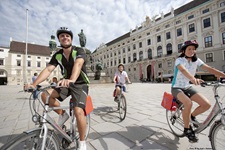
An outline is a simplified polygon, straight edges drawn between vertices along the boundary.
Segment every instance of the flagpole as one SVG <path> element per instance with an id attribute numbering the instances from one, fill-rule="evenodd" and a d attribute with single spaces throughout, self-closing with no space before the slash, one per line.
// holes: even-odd
<path id="1" fill-rule="evenodd" d="M 27 47 L 28 43 L 28 11 L 30 10 L 26 9 L 26 42 L 25 55 L 25 72 L 24 76 L 25 75 L 24 80 L 25 84 L 29 83 L 27 81 L 27 49 L 28 45 Z"/>

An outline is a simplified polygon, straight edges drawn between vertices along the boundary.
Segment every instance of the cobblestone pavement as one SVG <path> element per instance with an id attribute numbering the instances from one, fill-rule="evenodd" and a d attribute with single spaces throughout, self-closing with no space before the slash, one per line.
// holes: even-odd
<path id="1" fill-rule="evenodd" d="M 170 84 L 139 83 L 128 84 L 128 92 L 125 94 L 128 106 L 127 111 L 127 115 L 124 121 L 120 121 L 118 112 L 116 111 L 117 105 L 113 100 L 112 94 L 114 88 L 114 84 L 90 84 L 90 94 L 93 100 L 94 110 L 91 114 L 91 128 L 87 142 L 88 146 L 88 150 L 128 150 L 130 149 L 135 150 L 150 149 L 173 150 L 180 149 L 178 150 L 197 149 L 211 149 L 209 138 L 208 139 L 209 127 L 197 136 L 199 137 L 199 143 L 189 143 L 187 138 L 178 138 L 173 135 L 167 124 L 165 113 L 165 109 L 161 107 L 162 96 L 164 91 L 170 92 Z M 0 86 L 0 147 L 10 139 L 28 129 L 35 128 L 34 124 L 31 120 L 31 115 L 29 107 L 29 93 L 19 92 L 22 88 L 22 86 L 15 86 L 9 85 L 7 86 Z M 211 103 L 214 104 L 213 94 L 210 87 L 205 88 L 199 87 L 195 87 L 201 92 L 210 99 Z M 209 112 L 209 111 L 197 117 L 200 121 L 205 119 Z M 68 105 L 68 100 L 65 100 L 62 105 Z M 53 113 L 53 117 L 57 118 L 57 114 Z"/>

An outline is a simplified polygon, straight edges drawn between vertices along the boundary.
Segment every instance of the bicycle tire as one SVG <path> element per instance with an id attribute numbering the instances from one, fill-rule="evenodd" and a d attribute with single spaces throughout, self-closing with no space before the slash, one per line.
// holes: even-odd
<path id="1" fill-rule="evenodd" d="M 210 134 L 211 135 L 210 137 L 211 145 L 213 150 L 224 150 L 225 144 L 225 140 L 224 142 L 225 136 L 225 125 L 223 125 L 221 121 L 218 121 L 213 127 Z"/>
<path id="2" fill-rule="evenodd" d="M 181 110 L 177 108 L 177 109 L 173 111 L 167 110 L 166 109 L 166 114 L 167 122 L 170 128 L 174 135 L 176 135 L 178 137 L 184 137 L 183 131 L 184 129 L 184 125 L 182 117 L 182 112 Z"/>
<path id="3" fill-rule="evenodd" d="M 127 108 L 126 98 L 122 95 L 120 98 L 118 106 L 119 108 L 119 112 L 120 120 L 123 121 L 124 120 L 126 116 Z"/>
<path id="4" fill-rule="evenodd" d="M 9 141 L 4 145 L 1 148 L 1 150 L 20 150 L 29 149 L 29 150 L 33 149 L 37 150 L 41 150 L 42 139 L 39 138 L 39 137 L 41 130 L 42 129 L 40 129 L 29 132 L 24 132 L 13 139 Z M 53 131 L 49 130 L 47 134 L 47 137 L 45 149 L 48 150 L 46 149 L 56 150 L 60 150 L 60 146 L 59 143 L 60 143 L 57 136 L 56 135 Z"/>

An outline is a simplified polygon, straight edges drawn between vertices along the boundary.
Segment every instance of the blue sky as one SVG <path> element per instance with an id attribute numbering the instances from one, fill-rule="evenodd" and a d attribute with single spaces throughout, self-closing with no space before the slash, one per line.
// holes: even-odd
<path id="1" fill-rule="evenodd" d="M 16 41 L 26 41 L 26 9 L 28 9 L 28 42 L 48 46 L 51 34 L 55 34 L 56 30 L 61 26 L 65 26 L 70 28 L 74 34 L 73 45 L 79 45 L 78 32 L 79 34 L 82 28 L 87 38 L 87 42 L 86 46 L 89 50 L 93 51 L 103 43 L 107 43 L 116 38 L 128 32 L 138 26 L 144 21 L 146 16 L 152 17 L 156 15 L 160 15 L 162 11 L 165 14 L 169 12 L 172 6 L 175 9 L 193 0 L 96 0 L 98 1 L 92 0 L 0 0 L 0 18 L 1 22 L 0 29 L 0 46 L 9 46 L 9 41 L 10 37 Z M 56 45 L 59 45 L 58 40 Z"/>

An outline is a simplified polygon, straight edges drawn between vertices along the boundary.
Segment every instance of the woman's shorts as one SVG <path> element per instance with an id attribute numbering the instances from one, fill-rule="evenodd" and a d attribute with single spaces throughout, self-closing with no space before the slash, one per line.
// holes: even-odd
<path id="1" fill-rule="evenodd" d="M 67 98 L 67 97 L 71 95 L 72 96 L 73 106 L 79 107 L 83 109 L 85 109 L 86 104 L 86 100 L 88 93 L 88 85 L 86 84 L 78 84 L 70 83 L 70 84 L 69 88 L 64 87 L 62 88 L 55 88 L 55 89 L 58 93 L 60 95 L 57 99 L 60 101 L 62 101 Z"/>
<path id="2" fill-rule="evenodd" d="M 177 98 L 178 93 L 181 92 L 182 92 L 190 98 L 195 94 L 199 92 L 196 90 L 191 86 L 187 88 L 173 88 L 172 86 L 171 91 L 172 95 Z"/>
<path id="3" fill-rule="evenodd" d="M 117 87 L 122 88 L 123 92 L 126 92 L 126 87 L 125 86 L 117 85 L 116 84 L 115 89 Z"/>

